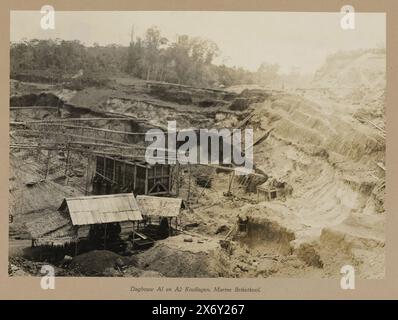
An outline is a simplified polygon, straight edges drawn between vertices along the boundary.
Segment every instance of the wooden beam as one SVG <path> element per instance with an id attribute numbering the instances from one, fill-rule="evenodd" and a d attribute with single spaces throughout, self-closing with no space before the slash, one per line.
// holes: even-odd
<path id="1" fill-rule="evenodd" d="M 20 122 L 11 121 L 9 125 L 16 125 L 37 124 L 45 124 L 49 123 L 49 124 L 53 123 L 72 122 L 77 122 L 98 121 L 133 121 L 136 119 L 130 118 L 125 118 L 119 117 L 109 118 L 103 117 L 105 118 L 96 118 L 92 117 L 94 118 L 67 118 L 48 120 L 31 120 Z"/>
<path id="2" fill-rule="evenodd" d="M 179 195 L 179 191 L 180 175 L 180 166 L 178 162 L 177 162 L 175 167 L 174 168 L 176 172 L 176 193 L 178 197 Z"/>
<path id="3" fill-rule="evenodd" d="M 26 107 L 12 107 L 8 108 L 12 111 L 19 110 L 23 110 L 40 109 L 47 109 L 51 110 L 52 109 L 56 111 L 57 111 L 57 109 L 56 107 L 42 106 L 28 106 Z"/>
<path id="4" fill-rule="evenodd" d="M 113 180 L 116 181 L 116 161 L 117 160 L 113 159 Z"/>
<path id="5" fill-rule="evenodd" d="M 101 128 L 86 126 L 81 126 L 73 125 L 58 123 L 44 123 L 47 125 L 51 126 L 55 126 L 63 128 L 80 129 L 96 131 L 100 132 L 115 133 L 115 134 L 128 135 L 134 136 L 139 135 L 144 135 L 148 134 L 151 135 L 156 133 L 137 132 L 120 131 L 116 130 Z M 42 123 L 37 123 L 36 125 L 40 126 L 44 124 Z"/>
<path id="6" fill-rule="evenodd" d="M 96 175 L 100 176 L 102 178 L 107 181 L 111 183 L 114 183 L 114 181 L 108 178 L 97 171 L 96 170 Z"/>
<path id="7" fill-rule="evenodd" d="M 133 190 L 137 189 L 136 188 L 137 172 L 137 166 L 138 165 L 134 164 L 134 169 L 133 184 Z"/>
<path id="8" fill-rule="evenodd" d="M 51 154 L 51 150 L 46 151 L 48 152 L 47 155 L 46 164 L 45 173 L 44 180 L 46 180 L 49 173 L 50 160 Z"/>
<path id="9" fill-rule="evenodd" d="M 69 145 L 67 145 L 67 157 L 65 165 L 65 181 L 67 185 L 68 180 L 67 176 L 69 163 L 70 157 L 70 152 Z"/>
<path id="10" fill-rule="evenodd" d="M 88 156 L 87 159 L 86 177 L 85 192 L 86 197 L 88 195 L 89 181 L 90 164 L 90 156 Z"/>
<path id="11" fill-rule="evenodd" d="M 168 185 L 169 191 L 171 194 L 172 186 L 172 173 L 171 166 L 167 166 L 168 170 L 168 174 L 169 172 L 168 177 L 169 183 Z"/>
<path id="12" fill-rule="evenodd" d="M 45 131 L 30 129 L 18 129 L 13 131 L 17 133 L 38 134 L 46 134 L 47 137 L 51 137 L 51 135 L 64 137 L 66 138 L 68 137 L 76 139 L 76 138 L 81 139 L 94 141 L 98 141 L 104 143 L 108 143 L 114 145 L 129 147 L 132 147 L 136 145 L 134 144 L 127 143 L 120 141 L 111 139 L 107 139 L 99 138 L 95 135 L 81 135 L 70 133 L 62 132 L 61 130 L 57 131 L 51 131 L 47 130 Z"/>
<path id="13" fill-rule="evenodd" d="M 232 194 L 231 193 L 231 191 L 232 187 L 235 174 L 235 171 L 232 171 L 229 184 L 228 191 L 228 195 Z"/>
<path id="14" fill-rule="evenodd" d="M 146 167 L 145 170 L 145 193 L 147 196 L 148 192 L 148 167 Z"/>
<path id="15" fill-rule="evenodd" d="M 106 177 L 106 159 L 107 159 L 105 155 L 104 157 L 104 169 L 103 176 L 104 178 L 108 179 L 110 179 Z"/>
<path id="16" fill-rule="evenodd" d="M 254 116 L 254 112 L 251 112 L 248 116 L 241 121 L 237 126 L 237 130 L 238 129 L 242 128 L 245 124 L 247 124 L 250 119 Z"/>
<path id="17" fill-rule="evenodd" d="M 189 177 L 188 178 L 188 188 L 187 201 L 189 207 L 190 196 L 191 190 L 191 164 L 188 164 Z"/>
<path id="18" fill-rule="evenodd" d="M 127 166 L 125 162 L 123 162 L 123 169 L 122 178 L 123 176 L 122 181 L 124 187 L 126 184 L 126 170 Z"/>
<path id="19" fill-rule="evenodd" d="M 106 244 L 107 230 L 107 223 L 105 223 L 104 228 L 104 250 L 106 250 Z"/>

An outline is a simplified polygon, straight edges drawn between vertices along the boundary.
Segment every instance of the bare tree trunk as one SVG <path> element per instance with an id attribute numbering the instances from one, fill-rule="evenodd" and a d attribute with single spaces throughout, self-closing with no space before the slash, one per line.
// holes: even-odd
<path id="1" fill-rule="evenodd" d="M 147 81 L 150 80 L 151 70 L 152 72 L 151 68 L 152 70 L 151 66 L 148 66 L 147 73 Z"/>
<path id="2" fill-rule="evenodd" d="M 162 81 L 160 82 L 165 81 L 163 79 L 165 72 L 165 68 L 161 68 L 160 73 L 159 81 Z"/>

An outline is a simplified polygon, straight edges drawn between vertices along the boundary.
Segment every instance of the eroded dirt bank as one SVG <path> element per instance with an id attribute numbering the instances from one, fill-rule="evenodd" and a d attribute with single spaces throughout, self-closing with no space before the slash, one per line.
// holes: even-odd
<path id="1" fill-rule="evenodd" d="M 129 116 L 132 120 L 126 123 L 104 122 L 91 124 L 117 130 L 143 132 L 152 127 L 165 127 L 168 120 L 176 120 L 179 128 L 233 128 L 238 126 L 253 128 L 256 141 L 272 130 L 267 139 L 254 146 L 254 165 L 268 178 L 283 181 L 293 190 L 287 197 L 267 201 L 248 191 L 235 176 L 232 186 L 232 194 L 226 195 L 230 181 L 230 173 L 211 170 L 212 185 L 205 188 L 191 181 L 191 207 L 183 211 L 181 219 L 184 234 L 160 241 L 152 248 L 138 255 L 136 261 L 122 272 L 111 263 L 107 274 L 122 276 L 150 276 L 185 277 L 268 277 L 272 276 L 315 277 L 339 276 L 341 265 L 351 264 L 357 267 L 358 276 L 364 278 L 384 278 L 385 215 L 384 206 L 385 171 L 383 171 L 385 143 L 377 128 L 355 117 L 352 104 L 344 112 L 327 99 L 318 102 L 310 96 L 267 90 L 254 90 L 236 91 L 201 89 L 161 83 L 125 82 L 119 80 L 103 87 L 90 87 L 77 91 L 62 89 L 56 85 L 47 86 L 13 82 L 12 89 L 11 107 L 24 107 L 46 105 L 58 108 L 60 115 L 48 110 L 36 110 L 34 114 L 23 109 L 11 114 L 11 120 L 54 119 L 58 117 Z M 27 152 L 19 151 L 11 154 L 15 158 L 11 163 L 12 179 L 15 188 L 10 191 L 18 202 L 27 180 L 39 180 L 45 164 Z M 57 195 L 61 200 L 66 194 L 82 194 L 77 187 L 85 183 L 84 167 L 77 170 L 68 186 L 56 179 L 38 183 L 33 189 L 38 192 L 62 189 Z M 24 225 L 32 214 L 45 213 L 50 207 L 48 196 L 41 196 L 35 203 L 37 212 L 17 208 L 11 236 L 20 236 L 25 232 Z M 238 216 L 250 218 L 245 232 L 233 231 L 225 242 L 226 235 L 236 226 Z M 180 195 L 184 198 L 189 177 L 186 171 L 182 174 Z M 64 163 L 65 155 L 60 154 L 55 161 L 61 168 Z M 27 160 L 30 165 L 23 170 L 17 169 Z M 83 158 L 77 158 L 75 163 L 85 163 Z M 33 168 L 31 172 L 25 172 L 27 168 Z M 193 241 L 184 241 L 188 236 Z"/>

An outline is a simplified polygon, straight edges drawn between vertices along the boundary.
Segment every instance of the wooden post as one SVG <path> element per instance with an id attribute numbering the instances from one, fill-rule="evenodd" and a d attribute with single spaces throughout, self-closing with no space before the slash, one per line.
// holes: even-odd
<path id="1" fill-rule="evenodd" d="M 103 176 L 106 177 L 106 159 L 107 159 L 104 155 L 103 160 L 104 165 L 103 170 L 104 168 Z M 104 184 L 105 182 L 106 184 L 106 180 L 102 179 Z M 103 193 L 106 194 L 106 193 L 107 192 Z"/>
<path id="2" fill-rule="evenodd" d="M 104 232 L 104 250 L 106 250 L 106 244 L 107 230 L 107 223 L 105 223 Z"/>
<path id="3" fill-rule="evenodd" d="M 134 241 L 135 237 L 135 223 L 133 220 L 133 227 L 132 236 L 133 234 L 132 241 L 132 246 L 134 250 L 134 243 L 135 239 Z"/>
<path id="4" fill-rule="evenodd" d="M 78 242 L 76 238 L 75 245 L 75 249 L 74 256 L 77 256 L 78 252 Z"/>
<path id="5" fill-rule="evenodd" d="M 86 195 L 88 195 L 89 181 L 90 180 L 89 177 L 90 169 L 89 171 L 90 165 L 90 155 L 88 155 L 87 160 L 86 177 L 85 194 Z"/>
<path id="6" fill-rule="evenodd" d="M 40 145 L 40 141 L 39 141 L 37 149 L 36 160 L 37 161 L 41 160 L 40 159 L 41 150 Z"/>
<path id="7" fill-rule="evenodd" d="M 58 99 L 57 106 L 57 117 L 60 118 L 61 116 L 61 112 L 59 104 L 60 99 L 59 101 Z"/>
<path id="8" fill-rule="evenodd" d="M 125 187 L 126 183 L 126 167 L 127 167 L 125 162 L 123 163 L 122 176 L 123 174 L 122 178 L 123 188 Z"/>
<path id="9" fill-rule="evenodd" d="M 65 183 L 67 186 L 68 182 L 68 176 L 67 176 L 69 164 L 70 157 L 70 153 L 69 144 L 67 146 L 67 157 L 65 167 Z"/>
<path id="10" fill-rule="evenodd" d="M 188 163 L 189 178 L 188 179 L 188 188 L 187 201 L 189 207 L 190 196 L 191 190 L 191 165 L 192 164 Z"/>
<path id="11" fill-rule="evenodd" d="M 44 180 L 46 180 L 48 175 L 49 171 L 50 162 L 51 150 L 48 150 L 47 153 L 47 157 L 46 164 L 45 173 Z"/>
<path id="12" fill-rule="evenodd" d="M 113 176 L 112 180 L 115 184 L 116 182 L 116 161 L 117 160 L 113 159 Z"/>
<path id="13" fill-rule="evenodd" d="M 133 182 L 133 191 L 135 191 L 136 187 L 137 171 L 137 166 L 135 163 L 134 167 L 134 171 Z"/>
<path id="14" fill-rule="evenodd" d="M 163 176 L 163 172 L 165 168 L 169 169 L 168 170 L 168 177 L 169 183 L 168 190 L 168 194 L 170 194 L 172 190 L 172 167 L 169 165 L 167 165 L 167 167 L 162 167 L 162 174 Z"/>
<path id="15" fill-rule="evenodd" d="M 175 167 L 176 173 L 175 171 L 176 179 L 176 195 L 179 196 L 179 192 L 180 178 L 180 167 L 179 162 L 177 162 Z"/>
<path id="16" fill-rule="evenodd" d="M 231 193 L 233 182 L 233 181 L 235 174 L 235 170 L 233 170 L 231 174 L 230 183 L 229 182 L 228 193 L 226 194 L 230 195 Z"/>
<path id="17" fill-rule="evenodd" d="M 145 172 L 145 195 L 149 194 L 148 193 L 148 168 L 146 165 Z"/>

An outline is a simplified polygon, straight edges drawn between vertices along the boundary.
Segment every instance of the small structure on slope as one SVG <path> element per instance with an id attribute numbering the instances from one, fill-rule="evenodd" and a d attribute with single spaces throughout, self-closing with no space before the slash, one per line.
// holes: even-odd
<path id="1" fill-rule="evenodd" d="M 31 222 L 27 226 L 33 238 L 34 244 L 41 245 L 64 245 L 72 242 L 76 244 L 83 239 L 88 239 L 92 241 L 98 240 L 103 241 L 103 247 L 106 248 L 107 241 L 116 240 L 119 236 L 127 233 L 134 232 L 135 227 L 135 223 L 143 220 L 141 212 L 133 193 L 122 194 L 87 196 L 69 198 L 65 198 L 57 212 L 53 212 Z"/>
<path id="2" fill-rule="evenodd" d="M 135 194 L 158 195 L 167 195 L 171 194 L 172 182 L 171 176 L 172 172 L 170 165 L 160 164 L 151 165 L 142 161 L 130 161 L 118 159 L 113 157 L 101 156 L 97 156 L 95 173 L 93 181 L 93 192 L 96 194 L 109 194 L 123 192 L 134 192 Z"/>
<path id="3" fill-rule="evenodd" d="M 153 218 L 158 218 L 159 224 L 160 233 L 164 233 L 162 237 L 168 237 L 171 233 L 171 226 L 174 218 L 175 226 L 176 231 L 178 227 L 178 218 L 182 205 L 182 199 L 180 198 L 160 197 L 154 196 L 138 195 L 137 198 L 138 205 L 140 208 L 145 221 L 151 223 Z"/>
<path id="4" fill-rule="evenodd" d="M 285 199 L 287 195 L 291 195 L 292 191 L 292 187 L 290 186 L 285 182 L 278 181 L 278 180 L 274 178 L 270 178 L 265 182 L 257 187 L 257 197 L 258 201 L 269 201 L 277 199 Z"/>

